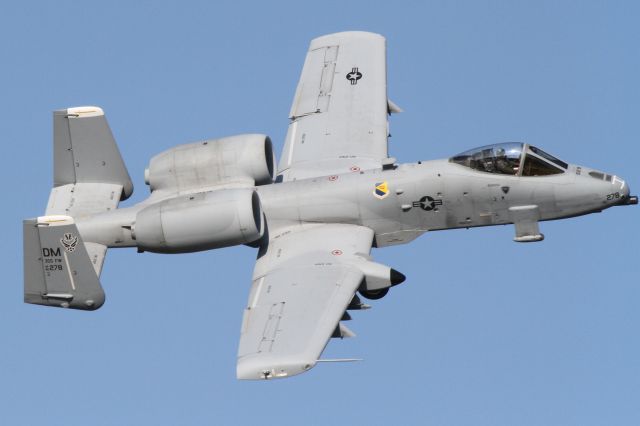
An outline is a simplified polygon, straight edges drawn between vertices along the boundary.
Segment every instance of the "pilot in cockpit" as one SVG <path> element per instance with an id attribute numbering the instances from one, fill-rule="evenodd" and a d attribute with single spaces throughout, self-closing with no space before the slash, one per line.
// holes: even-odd
<path id="1" fill-rule="evenodd" d="M 496 168 L 500 173 L 512 175 L 516 174 L 518 169 L 517 165 L 514 164 L 507 158 L 506 153 L 504 148 L 498 148 L 496 151 L 496 159 L 495 164 Z"/>

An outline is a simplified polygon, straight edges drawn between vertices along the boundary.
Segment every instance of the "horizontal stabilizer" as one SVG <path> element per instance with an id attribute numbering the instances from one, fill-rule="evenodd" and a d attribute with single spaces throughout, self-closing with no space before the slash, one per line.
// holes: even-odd
<path id="1" fill-rule="evenodd" d="M 60 215 L 71 216 L 77 218 L 100 213 L 108 212 L 117 208 L 123 190 L 122 186 L 118 184 L 100 183 L 75 183 L 54 187 L 51 189 L 45 215 Z"/>
<path id="2" fill-rule="evenodd" d="M 98 276 L 75 224 L 71 216 L 46 216 L 23 221 L 24 253 L 24 301 L 28 303 L 85 310 L 95 310 L 102 306 L 105 300 L 105 295 L 99 281 Z"/>

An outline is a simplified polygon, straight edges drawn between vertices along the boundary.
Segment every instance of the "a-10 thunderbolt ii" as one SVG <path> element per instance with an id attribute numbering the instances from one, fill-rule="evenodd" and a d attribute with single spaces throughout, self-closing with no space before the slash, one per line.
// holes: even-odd
<path id="1" fill-rule="evenodd" d="M 238 379 L 282 378 L 302 373 L 316 365 L 329 338 L 353 335 L 341 322 L 350 318 L 348 311 L 366 308 L 358 295 L 377 300 L 406 278 L 403 274 L 370 258 L 371 248 L 407 243 L 428 231 L 494 225 L 514 224 L 516 242 L 542 241 L 538 222 L 599 212 L 613 206 L 638 204 L 623 178 L 587 167 L 570 164 L 528 143 L 503 143 L 470 150 L 446 159 L 399 164 L 387 152 L 388 116 L 400 109 L 387 98 L 385 40 L 381 35 L 362 32 L 346 32 L 323 36 L 311 42 L 291 109 L 289 127 L 277 172 L 271 140 L 265 135 L 247 134 L 177 146 L 152 158 L 144 176 L 152 194 L 144 201 L 120 210 L 117 203 L 130 197 L 134 188 L 101 108 L 80 107 L 54 111 L 54 183 L 44 216 L 24 221 L 24 302 L 57 307 L 90 310 L 100 308 L 106 299 L 99 278 L 107 248 L 134 247 L 140 252 L 185 253 L 245 244 L 257 248 L 257 258 L 247 304 L 242 321 L 237 364 Z"/>

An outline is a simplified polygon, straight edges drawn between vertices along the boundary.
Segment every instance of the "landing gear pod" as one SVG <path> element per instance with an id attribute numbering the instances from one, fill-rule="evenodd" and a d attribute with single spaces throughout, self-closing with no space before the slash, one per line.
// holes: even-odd
<path id="1" fill-rule="evenodd" d="M 540 216 L 538 205 L 528 205 L 526 206 L 517 206 L 509 208 L 509 213 L 515 227 L 516 235 L 513 240 L 516 242 L 538 242 L 544 240 L 544 235 L 540 233 L 538 223 Z"/>
<path id="2" fill-rule="evenodd" d="M 405 275 L 385 265 L 366 260 L 362 262 L 354 264 L 364 273 L 365 277 L 359 289 L 359 293 L 364 297 L 371 300 L 378 300 L 385 296 L 388 292 L 390 287 L 397 285 L 405 281 Z"/>

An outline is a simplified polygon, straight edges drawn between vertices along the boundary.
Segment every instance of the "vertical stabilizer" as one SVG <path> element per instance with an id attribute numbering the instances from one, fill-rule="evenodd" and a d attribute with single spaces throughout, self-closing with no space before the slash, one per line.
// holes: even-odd
<path id="1" fill-rule="evenodd" d="M 58 110 L 53 112 L 54 154 L 54 181 L 46 208 L 45 216 L 64 215 L 79 219 L 116 209 L 120 201 L 129 197 L 133 190 L 133 185 L 102 108 L 94 106 L 84 106 Z M 107 249 L 105 245 L 85 241 L 85 247 L 97 275 L 100 275 Z"/>
<path id="2" fill-rule="evenodd" d="M 122 186 L 122 194 L 118 194 L 118 200 L 128 198 L 133 190 L 133 185 L 110 128 L 102 109 L 94 106 L 85 106 L 58 110 L 53 112 L 54 132 L 54 187 L 79 183 L 90 183 L 113 184 Z"/>
<path id="3" fill-rule="evenodd" d="M 133 185 L 110 128 L 102 109 L 94 106 L 87 106 L 58 110 L 53 112 L 54 134 L 54 180 L 45 215 L 67 215 L 77 218 L 116 209 L 119 201 L 126 199 L 132 194 Z"/>
<path id="4" fill-rule="evenodd" d="M 102 306 L 105 300 L 105 295 L 81 237 L 71 216 L 46 216 L 23 221 L 24 243 L 24 301 L 28 303 L 85 310 L 95 310 Z"/>

